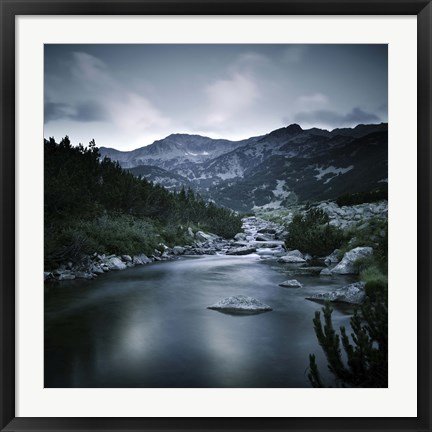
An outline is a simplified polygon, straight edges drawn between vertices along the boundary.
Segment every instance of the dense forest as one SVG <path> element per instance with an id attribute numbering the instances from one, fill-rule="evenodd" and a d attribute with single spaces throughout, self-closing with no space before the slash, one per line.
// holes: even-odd
<path id="1" fill-rule="evenodd" d="M 44 141 L 45 195 L 44 206 L 45 268 L 67 261 L 77 262 L 84 254 L 99 253 L 134 254 L 139 253 L 150 253 L 162 243 L 172 246 L 176 244 L 186 244 L 193 240 L 188 235 L 188 227 L 209 231 L 227 238 L 234 236 L 241 229 L 241 217 L 228 209 L 218 207 L 211 202 L 207 202 L 191 190 L 183 190 L 173 193 L 142 178 L 138 178 L 121 168 L 119 164 L 107 158 L 102 159 L 93 139 L 86 148 L 81 144 L 73 146 L 67 136 L 58 143 L 52 138 Z"/>

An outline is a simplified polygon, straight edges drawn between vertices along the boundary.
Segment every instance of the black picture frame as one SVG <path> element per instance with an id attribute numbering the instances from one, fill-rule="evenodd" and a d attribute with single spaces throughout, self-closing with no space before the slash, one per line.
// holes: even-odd
<path id="1" fill-rule="evenodd" d="M 0 360 L 0 427 L 2 431 L 91 431 L 95 430 L 116 431 L 165 431 L 211 430 L 216 431 L 253 430 L 325 431 L 383 431 L 388 430 L 431 431 L 431 323 L 430 312 L 432 308 L 430 291 L 432 262 L 430 250 L 431 240 L 431 152 L 432 136 L 431 132 L 432 114 L 431 110 L 432 44 L 432 9 L 431 0 L 274 0 L 234 0 L 193 1 L 171 0 L 148 1 L 140 0 L 61 1 L 57 0 L 0 0 L 1 27 L 1 112 L 0 120 L 1 202 L 0 223 L 1 227 L 0 254 L 1 355 Z M 418 115 L 417 165 L 418 169 L 418 306 L 418 379 L 418 415 L 414 418 L 192 418 L 26 418 L 15 417 L 15 194 L 15 20 L 17 15 L 417 15 L 418 73 L 417 79 Z"/>

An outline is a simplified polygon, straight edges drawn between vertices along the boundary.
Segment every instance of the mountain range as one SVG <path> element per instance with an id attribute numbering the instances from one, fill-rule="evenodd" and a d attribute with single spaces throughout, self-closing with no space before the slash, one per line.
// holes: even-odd
<path id="1" fill-rule="evenodd" d="M 138 176 L 142 176 L 171 190 L 178 190 L 183 187 L 190 188 L 220 205 L 244 212 L 258 209 L 277 208 L 301 202 L 334 199 L 343 194 L 367 191 L 386 186 L 388 173 L 388 124 L 359 125 L 353 128 L 343 128 L 330 131 L 318 128 L 304 129 L 295 124 L 275 130 L 267 134 L 239 141 L 232 141 L 185 134 L 173 134 L 150 145 L 131 151 L 121 151 L 104 147 L 100 148 L 101 157 L 108 157 Z"/>

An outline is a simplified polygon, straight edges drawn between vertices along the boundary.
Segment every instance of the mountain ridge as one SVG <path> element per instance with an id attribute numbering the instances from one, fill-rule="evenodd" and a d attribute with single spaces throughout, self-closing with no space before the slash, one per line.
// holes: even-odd
<path id="1" fill-rule="evenodd" d="M 267 134 L 238 141 L 233 141 L 186 134 L 172 134 L 148 146 L 127 152 L 100 147 L 101 157 L 107 156 L 119 162 L 122 167 L 172 190 L 190 187 L 208 199 L 238 211 L 248 211 L 259 208 L 272 208 L 310 200 L 333 199 L 344 193 L 364 191 L 383 186 L 387 181 L 388 149 L 388 123 L 360 125 L 353 128 L 337 128 L 330 131 L 317 128 L 303 129 L 297 123 L 277 129 Z"/>

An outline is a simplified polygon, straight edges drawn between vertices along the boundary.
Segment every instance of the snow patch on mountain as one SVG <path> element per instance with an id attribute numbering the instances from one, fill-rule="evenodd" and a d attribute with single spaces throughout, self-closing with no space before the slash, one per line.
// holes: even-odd
<path id="1" fill-rule="evenodd" d="M 216 176 L 224 180 L 230 179 L 238 177 L 243 177 L 243 169 L 240 164 L 237 156 L 235 156 L 230 159 L 227 162 L 226 167 L 225 165 L 226 171 L 217 173 Z"/>
<path id="2" fill-rule="evenodd" d="M 323 176 L 324 177 L 328 174 L 335 174 L 331 178 L 326 180 L 323 184 L 326 184 L 331 180 L 338 175 L 347 173 L 348 172 L 354 168 L 354 165 L 351 165 L 345 168 L 339 168 L 331 165 L 326 168 L 322 167 L 318 167 L 314 169 L 319 172 L 318 173 L 315 177 L 318 181 L 321 181 Z"/>

